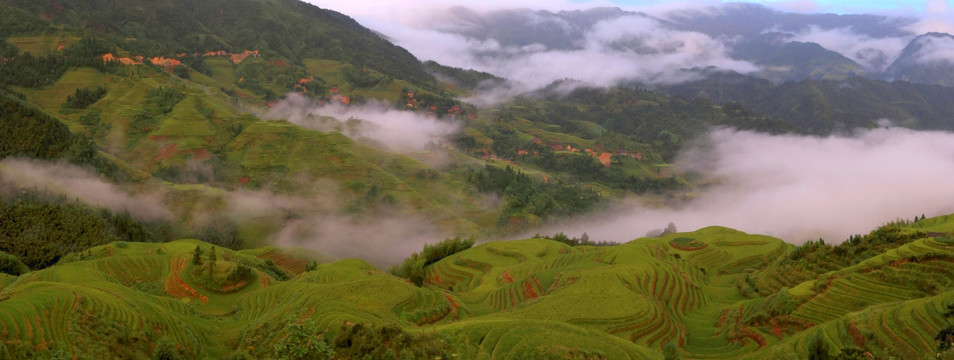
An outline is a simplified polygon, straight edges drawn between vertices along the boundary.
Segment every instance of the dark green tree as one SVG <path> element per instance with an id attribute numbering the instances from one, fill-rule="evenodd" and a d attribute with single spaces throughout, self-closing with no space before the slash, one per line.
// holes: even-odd
<path id="1" fill-rule="evenodd" d="M 181 358 L 178 353 L 176 349 L 176 345 L 170 339 L 166 337 L 160 338 L 152 355 L 152 360 L 177 360 Z"/>
<path id="2" fill-rule="evenodd" d="M 446 257 L 467 249 L 473 246 L 475 242 L 474 238 L 463 239 L 459 237 L 445 239 L 441 243 L 431 244 L 426 244 L 421 252 L 413 254 L 404 260 L 400 266 L 396 266 L 391 269 L 391 273 L 397 276 L 405 278 L 419 286 L 423 284 L 425 267 L 438 261 Z"/>
<path id="3" fill-rule="evenodd" d="M 202 249 L 197 245 L 193 253 L 193 265 L 200 266 L 202 265 L 202 258 L 201 258 L 203 253 Z"/>
<path id="4" fill-rule="evenodd" d="M 0 273 L 3 273 L 16 276 L 23 274 L 30 271 L 30 270 L 19 258 L 14 255 L 3 252 L 0 252 Z"/>
<path id="5" fill-rule="evenodd" d="M 210 248 L 208 267 L 209 273 L 210 278 L 213 274 L 214 270 L 217 259 L 216 255 L 215 248 L 216 247 L 212 246 Z"/>

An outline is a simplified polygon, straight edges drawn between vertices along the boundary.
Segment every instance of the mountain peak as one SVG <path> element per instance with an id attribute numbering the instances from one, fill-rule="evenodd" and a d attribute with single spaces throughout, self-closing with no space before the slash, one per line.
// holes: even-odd
<path id="1" fill-rule="evenodd" d="M 897 58 L 885 71 L 885 79 L 892 80 L 909 81 L 948 86 L 954 85 L 954 36 L 946 33 L 930 32 L 921 35 L 915 38 L 905 47 Z"/>

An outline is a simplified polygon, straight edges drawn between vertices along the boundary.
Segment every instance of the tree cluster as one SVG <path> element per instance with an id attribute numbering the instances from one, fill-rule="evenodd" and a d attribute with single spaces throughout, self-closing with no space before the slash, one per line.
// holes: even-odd
<path id="1" fill-rule="evenodd" d="M 769 284 L 758 281 L 758 292 L 764 296 L 776 292 L 779 286 L 794 286 L 803 281 L 814 279 L 825 273 L 857 264 L 865 260 L 908 243 L 914 240 L 925 237 L 927 233 L 904 228 L 906 222 L 893 222 L 880 227 L 865 235 L 852 235 L 845 242 L 835 245 L 827 243 L 822 239 L 806 242 L 787 255 L 771 268 L 765 269 L 762 273 L 785 273 L 784 284 Z"/>
<path id="2" fill-rule="evenodd" d="M 59 79 L 68 68 L 75 67 L 90 67 L 101 71 L 105 71 L 119 67 L 115 62 L 105 63 L 101 60 L 103 54 L 114 52 L 114 47 L 102 39 L 91 37 L 84 38 L 72 44 L 59 53 L 42 56 L 38 56 L 28 53 L 16 53 L 15 46 L 11 48 L 5 40 L 0 41 L 0 49 L 7 61 L 0 61 L 0 85 L 16 86 L 35 88 L 51 85 Z"/>
<path id="3" fill-rule="evenodd" d="M 97 146 L 89 137 L 71 132 L 66 125 L 41 110 L 26 104 L 15 96 L 0 89 L 0 157 L 28 157 L 46 160 L 65 159 L 77 165 L 91 165 L 100 173 L 115 180 L 121 175 L 116 165 L 99 155 Z"/>
<path id="4" fill-rule="evenodd" d="M 425 69 L 431 73 L 442 77 L 451 79 L 456 85 L 469 89 L 477 89 L 483 86 L 494 86 L 504 84 L 505 80 L 492 74 L 468 69 L 464 69 L 442 65 L 433 61 L 426 61 L 424 64 Z"/>
<path id="5" fill-rule="evenodd" d="M 476 241 L 472 238 L 463 239 L 459 237 L 445 239 L 444 241 L 434 244 L 426 244 L 421 252 L 416 252 L 406 259 L 399 265 L 397 265 L 389 271 L 394 275 L 407 279 L 416 285 L 421 286 L 424 281 L 424 276 L 426 267 L 444 258 L 472 247 Z"/>
<path id="6" fill-rule="evenodd" d="M 482 170 L 474 171 L 470 176 L 470 181 L 478 191 L 486 193 L 494 193 L 504 198 L 504 207 L 500 220 L 501 224 L 512 217 L 524 217 L 530 214 L 544 220 L 555 216 L 570 215 L 587 211 L 596 205 L 600 200 L 600 196 L 594 191 L 579 184 L 565 184 L 560 181 L 546 182 L 533 180 L 527 175 L 508 166 L 502 169 L 487 164 Z"/>
<path id="7" fill-rule="evenodd" d="M 160 223 L 146 224 L 134 220 L 127 213 L 115 214 L 106 209 L 94 209 L 77 201 L 69 201 L 65 198 L 31 191 L 24 191 L 11 196 L 4 196 L 0 202 L 0 251 L 15 255 L 31 268 L 40 269 L 54 264 L 63 256 L 69 253 L 80 252 L 92 247 L 118 241 L 155 242 L 170 240 L 171 234 L 168 225 Z"/>
<path id="8" fill-rule="evenodd" d="M 97 86 L 95 87 L 86 87 L 77 89 L 74 94 L 68 95 L 66 101 L 63 105 L 64 108 L 78 110 L 84 109 L 95 103 L 104 97 L 107 91 L 104 87 Z"/>
<path id="9" fill-rule="evenodd" d="M 618 245 L 618 243 L 607 241 L 594 241 L 590 239 L 588 234 L 585 231 L 579 238 L 575 237 L 571 237 L 561 232 L 551 235 L 543 235 L 537 234 L 533 237 L 551 240 L 563 243 L 570 246 L 611 246 Z"/>
<path id="10" fill-rule="evenodd" d="M 159 87 L 148 90 L 146 101 L 160 114 L 168 114 L 178 103 L 186 98 L 183 87 L 167 87 L 159 86 Z"/>

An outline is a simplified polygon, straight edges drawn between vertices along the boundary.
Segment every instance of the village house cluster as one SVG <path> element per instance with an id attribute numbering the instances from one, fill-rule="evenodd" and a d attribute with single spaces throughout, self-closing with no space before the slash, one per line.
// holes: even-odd
<path id="1" fill-rule="evenodd" d="M 219 56 L 228 57 L 234 64 L 238 64 L 250 57 L 260 57 L 259 50 L 246 50 L 241 53 L 229 53 L 223 50 L 207 52 L 203 54 L 195 53 L 194 56 L 202 56 L 206 57 Z M 143 64 L 145 59 L 142 55 L 137 55 L 133 57 L 118 57 L 111 53 L 106 53 L 102 57 L 104 63 L 117 62 L 123 65 L 132 65 Z M 148 59 L 151 63 L 170 71 L 182 64 L 180 60 L 159 56 Z M 184 58 L 189 55 L 185 53 L 179 53 L 176 58 Z M 64 46 L 58 46 L 59 51 Z"/>
<path id="2" fill-rule="evenodd" d="M 627 156 L 639 161 L 643 161 L 643 154 L 640 152 L 631 152 L 627 150 L 618 150 L 615 152 L 606 152 L 596 151 L 586 148 L 582 149 L 576 148 L 571 145 L 566 145 L 556 142 L 551 142 L 549 145 L 553 151 L 581 152 L 595 157 L 599 160 L 601 164 L 608 168 L 611 164 L 611 159 L 613 155 Z M 503 161 L 509 164 L 518 165 L 520 162 L 500 157 L 494 154 L 489 154 L 488 150 L 484 147 L 483 154 L 480 158 L 484 160 L 496 160 Z M 517 154 L 530 156 L 531 152 L 525 149 L 518 149 Z M 534 144 L 542 144 L 542 139 L 536 137 L 533 141 Z M 533 150 L 532 156 L 539 156 L 539 150 Z"/>

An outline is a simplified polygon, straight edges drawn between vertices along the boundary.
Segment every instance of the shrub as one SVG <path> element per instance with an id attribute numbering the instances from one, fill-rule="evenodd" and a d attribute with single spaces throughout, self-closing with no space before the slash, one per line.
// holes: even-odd
<path id="1" fill-rule="evenodd" d="M 29 272 L 30 270 L 17 256 L 9 254 L 5 252 L 0 252 L 0 273 L 3 273 L 16 276 Z"/>
<path id="2" fill-rule="evenodd" d="M 99 86 L 95 87 L 88 87 L 77 89 L 73 94 L 68 96 L 65 103 L 63 105 L 64 108 L 71 109 L 84 109 L 95 103 L 104 97 L 107 92 L 105 88 Z"/>
<path id="3" fill-rule="evenodd" d="M 181 359 L 177 351 L 174 343 L 170 339 L 166 337 L 162 337 L 158 342 L 154 351 L 152 355 L 152 360 L 176 360 Z"/>
<path id="4" fill-rule="evenodd" d="M 318 332 L 319 331 L 317 323 L 311 319 L 300 321 L 289 319 L 282 331 L 284 335 L 274 348 L 275 354 L 279 359 L 307 359 L 312 360 L 329 359 L 333 357 L 334 353 L 331 348 Z"/>
<path id="5" fill-rule="evenodd" d="M 184 99 L 186 96 L 181 87 L 161 87 L 150 89 L 147 95 L 147 101 L 155 105 L 160 113 L 165 114 L 171 112 L 174 106 Z"/>
<path id="6" fill-rule="evenodd" d="M 450 346 L 444 338 L 436 334 L 411 334 L 404 331 L 400 326 L 392 324 L 376 327 L 370 324 L 344 324 L 333 342 L 335 358 L 351 359 L 450 359 L 455 357 Z"/>
<path id="7" fill-rule="evenodd" d="M 423 284 L 425 267 L 434 263 L 446 257 L 470 248 L 475 244 L 474 238 L 462 239 L 459 237 L 445 239 L 444 241 L 433 245 L 426 244 L 420 253 L 415 253 L 404 260 L 400 266 L 396 266 L 391 269 L 391 273 L 397 276 L 405 278 L 419 286 Z"/>

